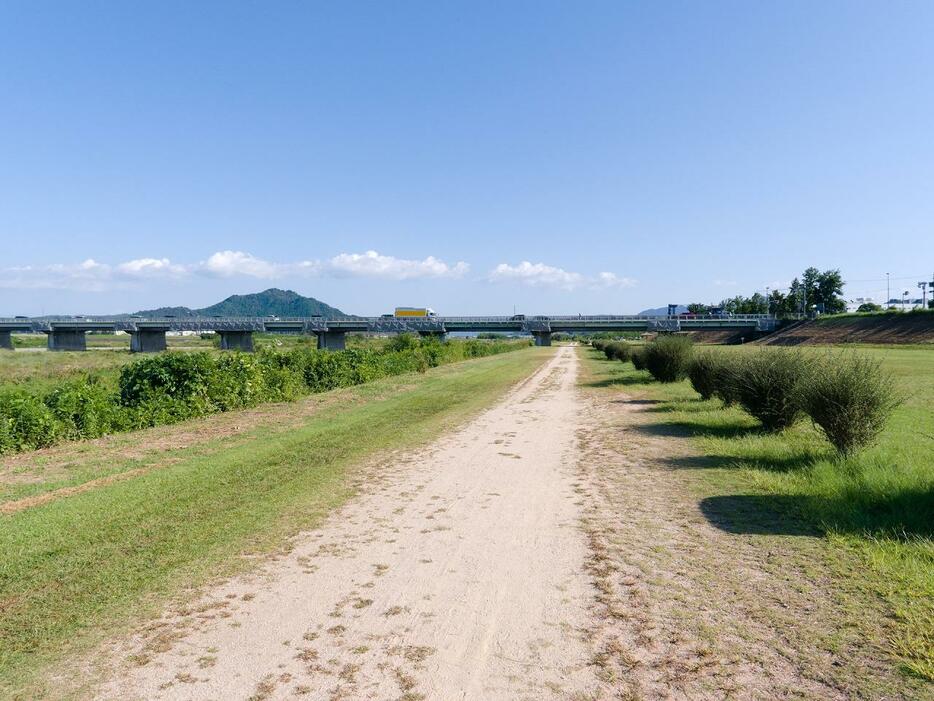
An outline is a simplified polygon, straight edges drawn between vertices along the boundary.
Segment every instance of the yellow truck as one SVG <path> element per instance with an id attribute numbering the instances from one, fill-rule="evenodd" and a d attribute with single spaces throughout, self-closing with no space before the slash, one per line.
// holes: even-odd
<path id="1" fill-rule="evenodd" d="M 418 308 L 410 307 L 396 307 L 393 316 L 396 318 L 427 318 L 436 316 L 436 314 L 431 308 L 423 307 Z"/>

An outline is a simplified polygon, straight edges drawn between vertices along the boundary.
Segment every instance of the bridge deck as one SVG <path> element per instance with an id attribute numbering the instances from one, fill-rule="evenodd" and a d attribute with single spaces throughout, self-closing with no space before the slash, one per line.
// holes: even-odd
<path id="1" fill-rule="evenodd" d="M 0 330 L 46 332 L 69 329 L 77 331 L 134 331 L 146 329 L 168 331 L 236 331 L 310 333 L 341 332 L 377 332 L 388 333 L 409 331 L 427 333 L 464 332 L 519 332 L 532 333 L 646 330 L 673 330 L 697 328 L 756 328 L 764 331 L 775 327 L 775 318 L 767 315 L 742 315 L 718 317 L 602 315 L 598 316 L 529 316 L 520 318 L 507 316 L 443 317 L 418 318 L 370 317 L 330 319 L 319 317 L 277 318 L 261 317 L 159 318 L 116 318 L 0 319 Z"/>

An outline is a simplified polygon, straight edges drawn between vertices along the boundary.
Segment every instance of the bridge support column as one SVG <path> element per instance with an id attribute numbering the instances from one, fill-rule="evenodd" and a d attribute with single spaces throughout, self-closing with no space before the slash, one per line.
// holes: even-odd
<path id="1" fill-rule="evenodd" d="M 11 332 L 8 330 L 0 330 L 0 349 L 4 349 L 13 350 L 14 348 L 12 340 Z"/>
<path id="2" fill-rule="evenodd" d="M 534 346 L 551 346 L 552 342 L 552 332 L 532 332 L 534 339 Z"/>
<path id="3" fill-rule="evenodd" d="M 316 332 L 317 340 L 317 348 L 320 350 L 330 350 L 332 351 L 345 349 L 345 342 L 346 332 L 342 331 L 322 331 Z"/>
<path id="4" fill-rule="evenodd" d="M 86 338 L 86 332 L 81 329 L 52 329 L 48 334 L 48 350 L 53 351 L 87 351 Z"/>
<path id="5" fill-rule="evenodd" d="M 217 332 L 220 336 L 220 346 L 222 350 L 238 350 L 252 353 L 254 349 L 252 331 L 242 331 L 218 330 Z"/>
<path id="6" fill-rule="evenodd" d="M 160 352 L 167 350 L 166 335 L 165 330 L 157 329 L 139 329 L 130 332 L 131 336 L 130 347 L 131 352 Z"/>

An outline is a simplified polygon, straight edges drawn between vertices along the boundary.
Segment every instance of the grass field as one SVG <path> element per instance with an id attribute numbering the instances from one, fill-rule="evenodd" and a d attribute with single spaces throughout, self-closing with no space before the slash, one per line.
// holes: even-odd
<path id="1" fill-rule="evenodd" d="M 250 565 L 243 553 L 267 553 L 283 547 L 288 536 L 313 524 L 353 493 L 351 467 L 371 455 L 425 443 L 487 405 L 551 356 L 547 349 L 531 349 L 437 368 L 424 375 L 404 375 L 316 396 L 280 408 L 286 418 L 306 402 L 321 402 L 321 410 L 286 432 L 263 429 L 203 443 L 189 453 L 174 451 L 163 466 L 151 459 L 138 474 L 0 517 L 0 697 L 29 698 L 45 694 L 41 673 L 69 653 L 75 653 L 161 609 L 170 598 L 214 577 L 227 575 Z M 157 451 L 172 439 L 173 431 L 191 430 L 197 421 L 159 429 Z M 105 468 L 110 475 L 140 468 L 139 459 L 128 457 Z M 74 447 L 75 461 L 81 463 L 81 453 L 94 443 Z M 21 483 L 26 466 L 17 461 L 16 482 Z M 59 469 L 46 488 L 63 478 Z M 39 491 L 43 490 L 42 470 L 37 468 Z M 67 462 L 67 451 L 58 456 Z"/>
<path id="2" fill-rule="evenodd" d="M 879 359 L 895 377 L 907 401 L 899 407 L 877 445 L 846 461 L 838 459 L 818 431 L 805 420 L 781 435 L 762 434 L 754 420 L 737 408 L 724 409 L 718 400 L 701 401 L 687 381 L 665 385 L 652 381 L 648 373 L 635 371 L 631 364 L 604 360 L 602 352 L 584 350 L 599 385 L 624 391 L 632 396 L 658 399 L 658 430 L 694 437 L 698 455 L 678 467 L 689 470 L 701 486 L 700 508 L 707 515 L 729 513 L 746 531 L 756 532 L 756 514 L 780 512 L 784 534 L 790 537 L 808 530 L 821 532 L 836 546 L 854 554 L 861 566 L 849 574 L 864 581 L 885 601 L 896 623 L 897 635 L 884 643 L 898 659 L 905 672 L 934 681 L 934 351 L 929 347 L 862 347 L 858 351 Z M 714 347 L 712 352 L 750 352 L 748 347 Z M 811 347 L 804 352 L 826 355 L 829 350 Z"/>

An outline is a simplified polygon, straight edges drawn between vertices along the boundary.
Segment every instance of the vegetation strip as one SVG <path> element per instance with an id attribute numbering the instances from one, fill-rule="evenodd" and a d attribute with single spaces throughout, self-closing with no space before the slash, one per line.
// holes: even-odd
<path id="1" fill-rule="evenodd" d="M 249 565 L 239 554 L 280 548 L 288 535 L 311 525 L 353 493 L 351 467 L 370 454 L 422 444 L 489 403 L 515 383 L 531 374 L 551 352 L 533 349 L 465 364 L 450 372 L 432 372 L 415 380 L 412 390 L 313 418 L 294 431 L 236 445 L 223 453 L 191 457 L 163 469 L 0 518 L 0 695 L 28 697 L 38 695 L 34 675 L 69 650 L 82 649 L 99 637 L 161 608 L 166 597 Z"/>
<path id="2" fill-rule="evenodd" d="M 192 417 L 253 406 L 265 402 L 292 401 L 303 395 L 365 383 L 383 377 L 425 370 L 444 364 L 506 352 L 528 345 L 524 342 L 467 340 L 444 343 L 403 334 L 385 344 L 329 353 L 301 347 L 285 352 L 268 349 L 256 354 L 166 353 L 124 365 L 114 388 L 102 374 L 90 374 L 75 380 L 60 382 L 38 395 L 17 387 L 0 388 L 0 453 L 47 447 L 63 440 L 84 439 L 150 426 L 170 424 Z"/>
<path id="3" fill-rule="evenodd" d="M 703 400 L 684 382 L 656 383 L 649 375 L 627 364 L 604 362 L 611 369 L 606 384 L 653 398 L 660 421 L 658 430 L 671 430 L 694 436 L 703 458 L 684 464 L 721 492 L 699 504 L 704 513 L 736 514 L 736 510 L 773 510 L 781 513 L 789 536 L 806 529 L 822 534 L 841 550 L 858 554 L 864 564 L 866 581 L 887 603 L 895 624 L 891 640 L 878 641 L 897 657 L 905 673 L 934 681 L 934 454 L 926 436 L 934 406 L 934 353 L 905 348 L 866 349 L 860 351 L 867 366 L 847 363 L 848 356 L 810 348 L 793 362 L 823 364 L 837 388 L 850 386 L 852 378 L 838 376 L 880 363 L 883 371 L 891 373 L 904 402 L 896 408 L 875 443 L 855 453 L 851 436 L 845 432 L 836 451 L 823 438 L 825 430 L 803 421 L 788 421 L 788 407 L 779 394 L 764 404 L 765 426 L 741 409 L 741 397 L 733 407 L 718 398 Z M 762 351 L 741 347 L 720 347 L 707 350 L 722 365 L 750 368 L 748 361 Z M 852 396 L 864 398 L 865 373 L 859 373 Z M 769 431 L 773 415 L 784 430 Z M 745 405 L 759 413 L 758 404 L 747 397 Z M 729 390 L 732 383 L 713 382 L 714 387 Z M 883 391 L 880 396 L 886 404 L 890 397 Z M 866 413 L 859 408 L 857 420 Z M 777 371 L 771 379 L 781 381 Z M 634 352 L 633 361 L 644 353 Z"/>

